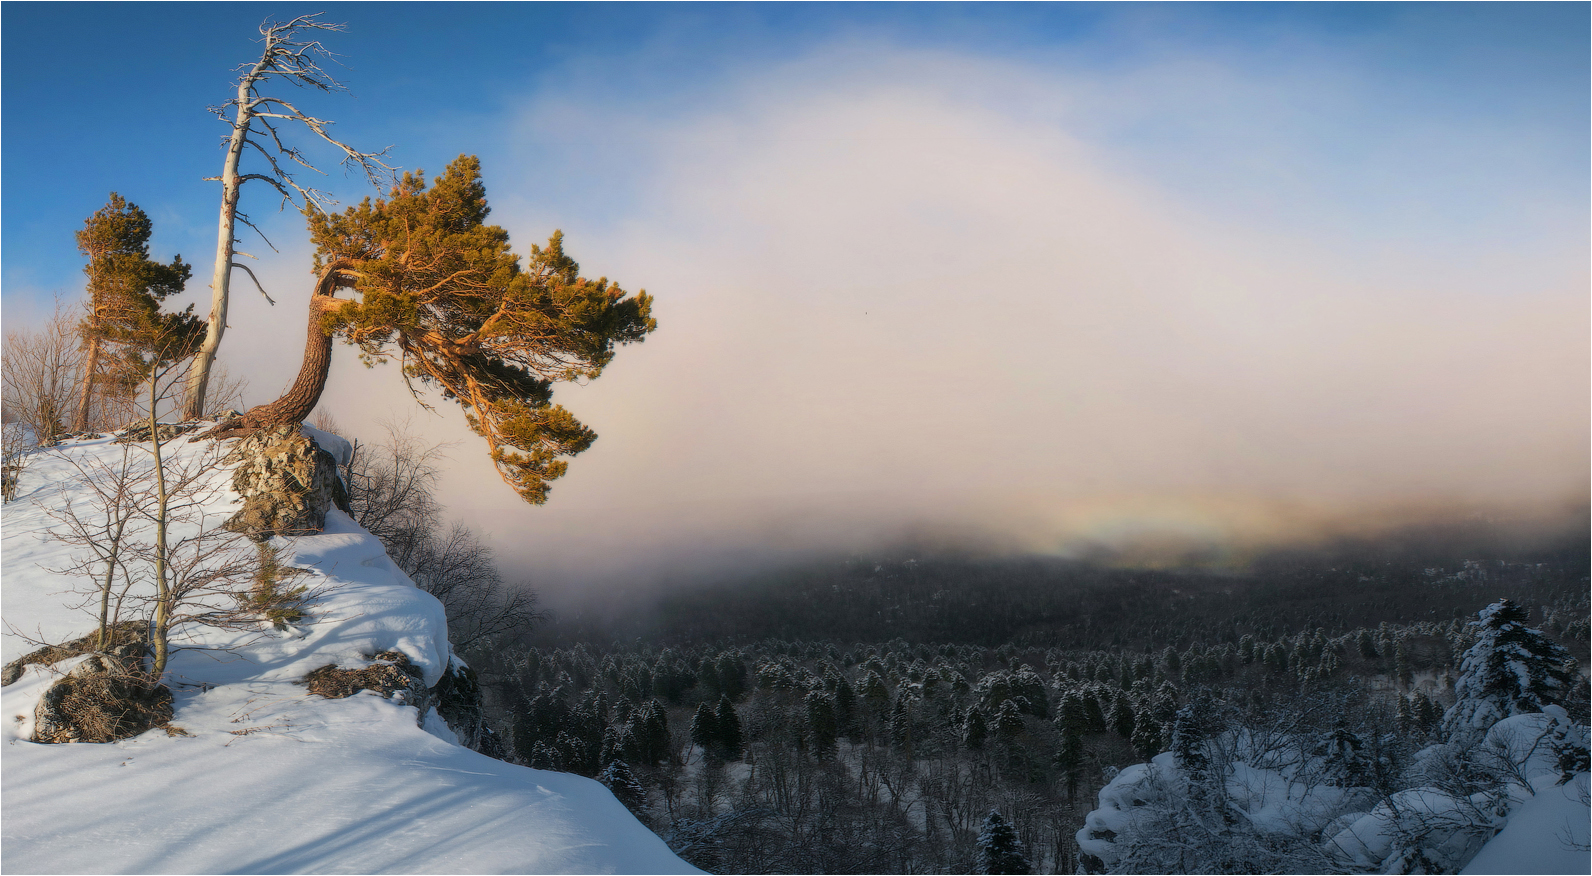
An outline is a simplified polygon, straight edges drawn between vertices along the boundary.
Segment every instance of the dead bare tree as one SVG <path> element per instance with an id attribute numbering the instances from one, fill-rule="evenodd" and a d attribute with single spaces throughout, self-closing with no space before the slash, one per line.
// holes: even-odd
<path id="1" fill-rule="evenodd" d="M 184 415 L 191 420 L 204 415 L 211 369 L 226 326 L 230 277 L 234 267 L 245 270 L 267 300 L 271 300 L 251 270 L 236 257 L 254 257 L 237 249 L 236 223 L 241 222 L 260 231 L 237 207 L 243 183 L 257 180 L 277 191 L 282 205 L 324 212 L 335 203 L 324 191 L 300 184 L 295 175 L 300 169 L 321 173 L 298 148 L 283 142 L 281 125 L 297 122 L 338 152 L 345 169 L 361 171 L 378 188 L 391 178 L 393 169 L 381 160 L 386 151 L 362 152 L 332 137 L 328 131 L 332 122 L 309 115 L 282 97 L 263 93 L 265 88 L 285 86 L 324 92 L 342 92 L 348 89 L 319 65 L 333 56 L 315 37 L 324 32 L 342 32 L 347 28 L 308 14 L 285 22 L 268 21 L 259 27 L 264 46 L 258 61 L 240 66 L 235 97 L 211 110 L 232 125 L 222 175 L 208 179 L 221 181 L 223 190 L 212 284 L 212 302 L 205 338 L 189 373 Z M 242 173 L 241 164 L 246 147 L 265 161 L 265 172 Z"/>

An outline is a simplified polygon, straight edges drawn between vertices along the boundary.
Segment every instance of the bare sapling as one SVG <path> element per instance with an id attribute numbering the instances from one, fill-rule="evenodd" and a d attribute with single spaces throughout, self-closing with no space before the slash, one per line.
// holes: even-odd
<path id="1" fill-rule="evenodd" d="M 130 538 L 129 524 L 134 520 L 137 494 L 148 490 L 153 472 L 148 465 L 139 465 L 130 446 L 122 445 L 119 459 L 110 461 L 86 454 L 58 452 L 57 459 L 72 470 L 74 476 L 61 483 L 61 507 L 49 513 L 58 525 L 49 531 L 54 540 L 84 549 L 79 562 L 67 568 L 51 569 L 58 574 L 79 574 L 93 582 L 92 601 L 98 605 L 94 650 L 103 651 L 111 646 L 112 632 L 120 622 L 120 608 L 137 575 L 125 562 L 124 549 Z"/>
<path id="2" fill-rule="evenodd" d="M 0 428 L 0 499 L 8 503 L 16 498 L 20 484 L 21 476 L 27 467 L 33 445 L 27 430 L 21 423 L 6 422 Z"/>

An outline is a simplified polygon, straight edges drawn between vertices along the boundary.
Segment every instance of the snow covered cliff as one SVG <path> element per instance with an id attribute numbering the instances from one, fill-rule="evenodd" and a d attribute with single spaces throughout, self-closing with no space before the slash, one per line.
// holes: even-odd
<path id="1" fill-rule="evenodd" d="M 311 695 L 301 681 L 322 666 L 365 667 L 378 652 L 399 652 L 434 686 L 451 661 L 442 606 L 407 580 L 374 538 L 334 508 L 321 534 L 271 540 L 285 562 L 309 571 L 298 583 L 310 587 L 305 622 L 234 630 L 193 623 L 175 630 L 167 681 L 174 698 L 171 725 L 111 744 L 40 744 L 32 742 L 34 709 L 47 686 L 74 662 L 30 666 L 0 692 L 4 710 L 0 771 L 3 787 L 0 868 L 11 872 L 694 872 L 594 780 L 514 766 L 462 747 L 440 715 L 368 691 L 338 700 Z M 61 643 L 94 630 L 96 605 L 87 603 L 88 578 L 64 573 L 85 551 L 54 538 L 69 502 L 82 514 L 94 513 L 80 483 L 85 472 L 122 465 L 125 446 L 106 438 L 70 442 L 30 459 L 17 496 L 3 511 L 3 661 L 10 662 L 45 643 Z M 214 494 L 183 526 L 216 527 L 241 507 L 227 465 L 206 464 Z M 177 463 L 198 460 L 210 443 L 176 439 L 165 446 Z"/>

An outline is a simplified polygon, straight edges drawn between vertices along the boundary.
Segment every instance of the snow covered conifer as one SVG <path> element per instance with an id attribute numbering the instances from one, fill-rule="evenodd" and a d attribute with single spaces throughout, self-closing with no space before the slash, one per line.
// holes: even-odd
<path id="1" fill-rule="evenodd" d="M 1124 739 L 1132 739 L 1135 727 L 1135 717 L 1131 702 L 1127 696 L 1119 696 L 1112 709 L 1110 720 L 1111 728 Z"/>
<path id="2" fill-rule="evenodd" d="M 624 760 L 614 760 L 609 763 L 597 777 L 599 782 L 609 789 L 620 802 L 633 812 L 639 812 L 645 805 L 646 791 Z"/>
<path id="3" fill-rule="evenodd" d="M 1171 749 L 1177 764 L 1194 782 L 1202 779 L 1209 764 L 1209 758 L 1205 750 L 1205 728 L 1194 704 L 1188 704 L 1178 710 L 1173 722 Z"/>
<path id="4" fill-rule="evenodd" d="M 1025 730 L 1022 718 L 1015 702 L 1008 700 L 1001 704 L 996 713 L 994 720 L 996 734 L 1002 741 L 1009 742 L 1013 741 Z"/>
<path id="5" fill-rule="evenodd" d="M 1442 729 L 1449 741 L 1472 740 L 1493 724 L 1508 716 L 1541 712 L 1545 705 L 1558 703 L 1568 689 L 1571 677 L 1565 666 L 1572 658 L 1567 650 L 1537 630 L 1527 627 L 1527 610 L 1507 598 L 1487 606 L 1469 626 L 1476 642 L 1461 658 L 1459 681 L 1455 684 L 1456 703 L 1444 715 Z"/>
<path id="6" fill-rule="evenodd" d="M 821 757 L 826 757 L 832 754 L 835 748 L 838 730 L 833 698 L 821 690 L 813 690 L 807 696 L 805 702 L 809 728 L 816 753 Z M 892 717 L 892 732 L 904 733 L 906 738 L 910 740 L 910 732 L 897 730 L 897 721 L 906 721 L 910 719 L 899 717 L 905 714 L 903 705 L 898 701 L 896 716 Z"/>
<path id="7" fill-rule="evenodd" d="M 986 818 L 977 841 L 977 857 L 976 872 L 987 874 L 1026 874 L 1030 872 L 1030 866 L 1022 843 L 1012 825 L 1001 816 L 998 811 L 992 809 Z"/>
<path id="8" fill-rule="evenodd" d="M 1138 755 L 1147 760 L 1153 757 L 1161 751 L 1163 743 L 1160 723 L 1153 714 L 1150 708 L 1143 708 L 1135 718 L 1131 743 Z"/>

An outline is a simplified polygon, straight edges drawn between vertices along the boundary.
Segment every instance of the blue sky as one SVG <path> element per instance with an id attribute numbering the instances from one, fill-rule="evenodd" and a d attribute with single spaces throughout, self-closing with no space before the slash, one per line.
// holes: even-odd
<path id="1" fill-rule="evenodd" d="M 460 152 L 480 154 L 494 214 L 522 250 L 557 227 L 587 269 L 657 294 L 661 330 L 593 384 L 558 396 L 603 436 L 539 510 L 516 507 L 455 415 L 422 420 L 428 438 L 457 442 L 448 500 L 526 566 L 632 569 L 639 559 L 745 549 L 847 549 L 938 526 L 1046 551 L 1148 531 L 1192 539 L 1266 539 L 1453 502 L 1505 505 L 1586 495 L 1589 9 L 1585 4 L 333 4 L 324 8 L 351 93 L 305 100 L 358 147 L 392 146 L 392 164 L 435 172 Z M 320 10 L 267 4 L 7 4 L 3 8 L 3 304 L 8 326 L 26 323 L 81 285 L 72 231 L 116 189 L 152 214 L 156 254 L 182 253 L 204 277 L 214 234 L 222 126 L 204 108 L 224 99 L 262 19 Z M 247 189 L 244 202 L 281 251 L 246 240 L 279 307 L 238 288 L 223 363 L 250 378 L 253 403 L 268 400 L 296 369 L 309 255 L 300 219 Z M 341 358 L 326 397 L 344 423 L 367 435 L 407 407 L 394 373 L 364 370 Z M 370 192 L 331 167 L 326 187 L 347 203 Z"/>
<path id="2" fill-rule="evenodd" d="M 1587 6 L 1580 4 L 1177 4 L 422 4 L 330 4 L 325 18 L 350 25 L 326 40 L 350 68 L 342 75 L 356 95 L 312 102 L 352 141 L 392 146 L 401 167 L 437 167 L 460 151 L 490 152 L 510 136 L 504 122 L 529 95 L 562 92 L 659 116 L 689 112 L 751 71 L 790 62 L 824 46 L 848 41 L 1013 60 L 1057 71 L 1125 78 L 1179 58 L 1253 79 L 1304 79 L 1280 106 L 1233 106 L 1216 93 L 1181 94 L 1157 81 L 1143 107 L 1118 107 L 1081 121 L 1091 136 L 1136 158 L 1136 170 L 1201 199 L 1233 198 L 1235 209 L 1267 210 L 1245 181 L 1283 157 L 1310 166 L 1305 178 L 1282 179 L 1284 192 L 1307 203 L 1269 208 L 1280 213 L 1359 211 L 1362 223 L 1373 205 L 1399 216 L 1429 206 L 1445 223 L 1464 224 L 1457 212 L 1496 196 L 1482 180 L 1443 191 L 1421 179 L 1446 169 L 1440 184 L 1472 170 L 1444 154 L 1388 156 L 1389 141 L 1447 123 L 1516 130 L 1529 143 L 1503 142 L 1480 155 L 1501 186 L 1585 189 L 1587 180 Z M 225 97 L 230 70 L 250 55 L 258 22 L 297 11 L 277 4 L 16 4 L 5 6 L 4 279 L 21 294 L 74 286 L 77 258 L 68 232 L 115 188 L 150 210 L 193 223 L 192 233 L 167 243 L 192 254 L 209 250 L 201 218 L 215 186 L 198 181 L 216 170 L 222 126 L 203 109 Z M 1263 122 L 1262 142 L 1234 145 L 1235 129 L 1251 132 Z"/>

